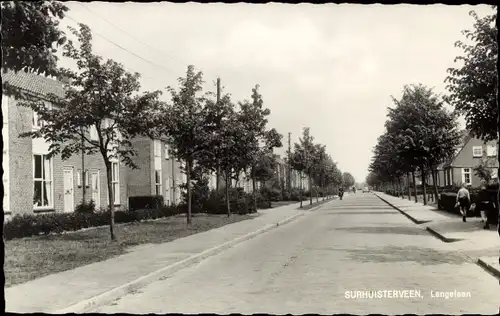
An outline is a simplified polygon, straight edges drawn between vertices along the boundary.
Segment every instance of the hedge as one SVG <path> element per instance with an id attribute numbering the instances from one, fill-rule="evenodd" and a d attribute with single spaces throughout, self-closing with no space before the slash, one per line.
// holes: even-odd
<path id="1" fill-rule="evenodd" d="M 440 198 L 438 208 L 456 214 L 460 214 L 460 209 L 455 207 L 456 203 L 457 192 L 443 192 L 440 194 Z M 488 212 L 488 219 L 489 223 L 497 225 L 498 219 L 498 209 L 489 209 Z M 497 197 L 498 191 L 498 186 L 493 185 L 488 187 L 487 191 L 494 199 L 498 203 Z M 471 199 L 471 204 L 477 202 L 478 194 L 480 189 L 473 189 L 469 190 Z M 479 204 L 478 205 L 473 212 L 469 213 L 469 215 L 476 216 L 480 216 L 480 212 L 481 210 Z"/>
<path id="2" fill-rule="evenodd" d="M 108 225 L 109 223 L 109 211 L 92 212 L 59 213 L 43 214 L 39 215 L 33 214 L 16 215 L 9 221 L 4 224 L 4 235 L 6 240 L 41 235 L 47 235 L 51 233 L 60 233 L 64 231 L 75 231 L 85 228 Z M 115 211 L 115 223 L 125 223 L 143 220 L 160 218 L 175 215 L 181 213 L 180 208 L 176 207 L 164 207 L 157 209 L 145 209 L 133 211 L 123 210 Z"/>

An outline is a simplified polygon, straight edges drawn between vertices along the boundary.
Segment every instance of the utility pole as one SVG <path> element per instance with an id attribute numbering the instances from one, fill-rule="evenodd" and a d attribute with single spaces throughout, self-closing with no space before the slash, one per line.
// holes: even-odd
<path id="1" fill-rule="evenodd" d="M 288 188 L 289 194 L 291 194 L 292 188 L 291 178 L 292 174 L 291 161 L 291 134 L 289 131 L 288 136 L 288 179 L 287 177 L 288 183 Z"/>
<path id="2" fill-rule="evenodd" d="M 218 195 L 219 190 L 220 174 L 220 160 L 221 159 L 217 158 L 217 162 L 216 179 L 216 194 Z M 218 104 L 220 101 L 220 78 L 217 78 L 217 89 L 216 98 Z"/>

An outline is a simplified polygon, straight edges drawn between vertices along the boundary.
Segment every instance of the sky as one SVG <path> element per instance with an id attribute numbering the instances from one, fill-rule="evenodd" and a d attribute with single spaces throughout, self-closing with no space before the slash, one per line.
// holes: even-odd
<path id="1" fill-rule="evenodd" d="M 304 127 L 309 127 L 316 142 L 326 145 L 327 150 L 342 171 L 351 173 L 359 183 L 364 181 L 377 137 L 384 132 L 387 108 L 393 106 L 391 95 L 399 99 L 404 85 L 421 83 L 433 88 L 436 93 L 445 93 L 446 68 L 455 66 L 454 58 L 462 52 L 453 46 L 455 42 L 464 38 L 460 31 L 472 28 L 473 20 L 468 13 L 473 9 L 481 16 L 492 12 L 489 6 L 406 5 L 306 4 L 209 4 L 187 3 L 181 4 L 164 2 L 148 3 L 65 2 L 70 10 L 61 24 L 64 30 L 69 25 L 75 27 L 77 22 L 87 24 L 93 32 L 95 53 L 123 64 L 127 70 L 141 73 L 142 90 L 165 90 L 163 97 L 168 100 L 165 86 L 177 86 L 177 78 L 184 76 L 188 65 L 193 65 L 204 74 L 205 90 L 215 91 L 215 78 L 220 77 L 224 92 L 230 93 L 235 101 L 249 99 L 254 85 L 259 84 L 265 107 L 270 108 L 269 126 L 277 129 L 283 136 L 284 147 L 275 152 L 284 156 L 288 143 L 288 133 L 291 133 L 291 143 L 297 143 Z M 71 66 L 69 61 L 62 59 L 61 66 Z"/>

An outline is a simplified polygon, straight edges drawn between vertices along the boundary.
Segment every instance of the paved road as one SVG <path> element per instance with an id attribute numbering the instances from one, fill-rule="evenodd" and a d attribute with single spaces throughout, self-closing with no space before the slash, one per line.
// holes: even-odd
<path id="1" fill-rule="evenodd" d="M 498 281 L 475 264 L 467 262 L 447 245 L 434 238 L 370 193 L 358 193 L 347 197 L 342 201 L 336 200 L 296 221 L 234 247 L 222 253 L 126 296 L 95 311 L 105 313 L 201 313 L 206 312 L 223 314 L 236 313 L 304 314 L 309 313 L 328 314 L 339 313 L 366 314 L 370 313 L 391 314 L 415 313 L 420 314 L 463 314 L 467 313 L 490 314 L 498 312 L 500 289 Z M 438 293 L 431 291 L 471 293 L 469 298 L 444 298 L 432 297 Z M 394 296 L 355 299 L 346 297 L 346 290 L 349 295 Z M 385 291 L 412 291 L 361 294 L 354 291 Z M 397 293 L 407 297 L 394 298 Z"/>

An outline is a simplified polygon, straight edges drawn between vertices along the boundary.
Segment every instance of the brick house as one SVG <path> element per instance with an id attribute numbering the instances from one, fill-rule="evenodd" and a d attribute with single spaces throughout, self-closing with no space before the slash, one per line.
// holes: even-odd
<path id="1" fill-rule="evenodd" d="M 43 139 L 19 138 L 20 134 L 40 127 L 43 123 L 31 109 L 18 105 L 18 100 L 2 94 L 2 108 L 3 120 L 2 135 L 4 146 L 3 150 L 4 218 L 8 219 L 11 215 L 31 213 L 72 212 L 82 200 L 84 188 L 86 201 L 93 200 L 99 208 L 107 207 L 109 203 L 105 167 L 101 155 L 84 155 L 84 162 L 81 155 L 76 154 L 64 161 L 58 155 L 48 159 L 49 144 Z M 134 159 L 139 168 L 134 170 L 116 160 L 112 162 L 112 180 L 115 208 L 128 208 L 128 197 L 139 195 L 163 195 L 167 204 L 178 203 L 181 197 L 179 185 L 186 182 L 185 175 L 180 170 L 181 164 L 170 156 L 165 143 L 147 138 L 138 138 L 131 141 L 138 154 Z M 1 79 L 50 105 L 46 96 L 51 93 L 63 98 L 64 88 L 61 82 L 31 73 L 20 72 L 16 73 L 8 72 Z M 88 131 L 88 137 L 92 139 L 98 138 L 94 127 Z M 106 120 L 103 125 L 112 123 Z"/>
<path id="2" fill-rule="evenodd" d="M 497 175 L 498 162 L 497 158 L 498 152 L 498 144 L 496 140 L 488 142 L 485 142 L 477 138 L 468 135 L 465 139 L 462 146 L 451 160 L 442 165 L 442 172 L 439 173 L 439 184 L 443 184 L 444 186 L 453 185 L 459 185 L 463 183 L 473 187 L 479 187 L 481 184 L 481 180 L 475 173 L 474 168 L 482 164 L 492 172 L 492 177 L 494 181 L 498 181 L 498 173 Z"/>
<path id="3" fill-rule="evenodd" d="M 105 166 L 102 157 L 85 155 L 85 163 L 82 169 L 82 155 L 75 155 L 64 161 L 58 155 L 48 159 L 49 144 L 43 139 L 20 138 L 18 134 L 39 128 L 43 123 L 33 110 L 18 105 L 19 100 L 13 97 L 2 95 L 2 109 L 3 119 L 2 138 L 4 143 L 3 158 L 4 178 L 4 215 L 32 213 L 73 212 L 75 207 L 83 199 L 83 188 L 86 189 L 86 200 L 94 199 L 98 207 L 104 207 L 108 204 Z M 60 96 L 64 96 L 63 84 L 57 81 L 31 73 L 20 72 L 16 73 L 10 72 L 3 74 L 2 80 L 43 101 L 50 107 L 51 105 L 46 96 L 51 93 Z M 117 207 L 128 205 L 126 193 L 127 172 L 120 162 L 113 161 L 113 186 L 115 194 L 115 203 Z"/>

